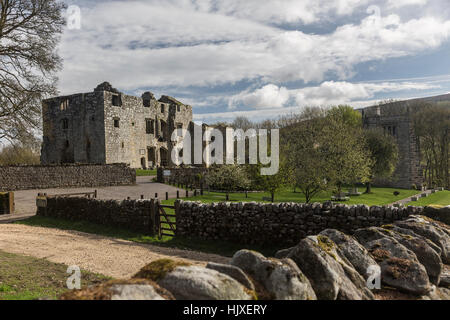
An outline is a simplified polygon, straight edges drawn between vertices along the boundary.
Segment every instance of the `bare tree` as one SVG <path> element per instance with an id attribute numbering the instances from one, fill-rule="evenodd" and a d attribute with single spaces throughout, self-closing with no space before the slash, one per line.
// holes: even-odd
<path id="1" fill-rule="evenodd" d="M 62 13 L 66 5 L 56 0 L 0 0 L 0 140 L 6 140 L 12 142 L 27 140 L 39 130 L 41 106 L 41 99 L 56 93 L 56 78 L 55 73 L 61 68 L 61 60 L 56 50 L 65 21 Z"/>

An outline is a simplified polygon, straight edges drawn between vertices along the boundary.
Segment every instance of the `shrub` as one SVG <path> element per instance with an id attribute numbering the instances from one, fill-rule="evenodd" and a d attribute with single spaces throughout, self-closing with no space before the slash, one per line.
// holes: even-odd
<path id="1" fill-rule="evenodd" d="M 209 171 L 206 177 L 206 181 L 209 187 L 215 190 L 228 192 L 239 191 L 249 190 L 250 182 L 248 178 L 247 173 L 242 166 L 232 165 L 221 165 Z"/>

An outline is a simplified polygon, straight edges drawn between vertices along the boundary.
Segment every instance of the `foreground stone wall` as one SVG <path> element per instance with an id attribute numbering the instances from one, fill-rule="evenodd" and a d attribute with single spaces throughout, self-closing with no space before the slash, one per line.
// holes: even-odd
<path id="1" fill-rule="evenodd" d="M 58 188 L 83 187 L 111 186 L 124 185 L 131 185 L 136 183 L 136 175 L 135 170 L 130 168 L 124 164 L 100 165 L 83 165 L 69 164 L 67 165 L 29 166 L 14 166 L 0 167 L 0 191 L 11 191 L 37 189 Z"/>
<path id="2" fill-rule="evenodd" d="M 413 207 L 401 208 L 358 205 L 353 206 L 341 205 L 285 203 L 274 204 L 250 203 L 220 203 L 204 204 L 196 202 L 188 202 L 180 201 L 177 213 L 177 236 L 192 237 L 208 240 L 222 240 L 248 244 L 287 246 L 295 245 L 306 236 L 317 234 L 326 229 L 331 228 L 350 234 L 359 228 L 389 224 L 395 221 L 404 219 L 413 214 L 420 214 L 424 209 L 420 207 Z"/>
<path id="3" fill-rule="evenodd" d="M 126 230 L 141 232 L 145 234 L 154 235 L 155 220 L 151 200 L 126 200 L 122 201 L 110 200 L 102 200 L 83 198 L 60 198 L 47 198 L 47 208 L 38 208 L 37 215 L 47 217 L 58 218 L 75 221 L 85 221 L 101 225 L 116 227 Z"/>

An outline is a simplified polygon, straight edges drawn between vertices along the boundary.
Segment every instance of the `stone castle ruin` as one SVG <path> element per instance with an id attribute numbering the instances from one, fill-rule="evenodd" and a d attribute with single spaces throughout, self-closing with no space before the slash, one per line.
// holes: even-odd
<path id="1" fill-rule="evenodd" d="M 103 164 L 125 163 L 134 168 L 172 167 L 171 154 L 175 144 L 171 142 L 171 136 L 175 129 L 185 129 L 191 132 L 196 125 L 192 122 L 192 107 L 184 104 L 169 96 L 163 96 L 157 101 L 151 92 L 146 92 L 140 97 L 126 95 L 113 88 L 107 81 L 96 87 L 93 92 L 57 97 L 43 101 L 43 143 L 41 155 L 42 164 L 80 163 Z M 387 181 L 378 181 L 378 184 L 387 186 L 409 188 L 414 184 L 419 186 L 423 183 L 419 142 L 414 133 L 412 114 L 414 105 L 418 102 L 450 102 L 450 94 L 434 97 L 389 103 L 361 109 L 364 128 L 383 128 L 385 132 L 396 137 L 399 148 L 399 163 L 393 177 Z M 208 126 L 203 125 L 201 129 L 203 133 Z"/>
<path id="2" fill-rule="evenodd" d="M 399 161 L 395 173 L 391 179 L 378 181 L 378 184 L 386 186 L 409 188 L 413 185 L 419 186 L 423 184 L 423 180 L 421 162 L 420 144 L 414 132 L 413 117 L 413 109 L 421 102 L 435 103 L 450 102 L 450 94 L 431 97 L 404 101 L 399 101 L 383 104 L 376 106 L 360 109 L 363 119 L 363 124 L 365 128 L 382 128 L 387 134 L 391 134 L 396 138 L 399 149 Z"/>
<path id="3" fill-rule="evenodd" d="M 184 104 L 169 96 L 163 96 L 157 101 L 151 92 L 146 92 L 140 97 L 126 95 L 113 88 L 109 83 L 105 82 L 96 87 L 93 92 L 77 94 L 53 98 L 43 101 L 43 143 L 41 157 L 41 164 L 82 163 L 109 164 L 118 163 L 127 163 L 133 168 L 147 168 L 170 165 L 170 155 L 172 150 L 171 135 L 175 129 L 187 129 L 191 126 L 192 118 L 192 107 Z"/>

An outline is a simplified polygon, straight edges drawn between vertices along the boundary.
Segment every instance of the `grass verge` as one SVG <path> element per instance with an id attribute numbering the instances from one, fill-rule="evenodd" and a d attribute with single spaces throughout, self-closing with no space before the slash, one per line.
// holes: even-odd
<path id="1" fill-rule="evenodd" d="M 157 170 L 150 170 L 136 169 L 136 176 L 156 176 L 157 174 Z"/>
<path id="2" fill-rule="evenodd" d="M 67 273 L 67 266 L 63 264 L 52 263 L 44 259 L 39 259 L 26 256 L 8 253 L 0 251 L 0 300 L 31 300 L 39 298 L 55 299 L 63 293 L 68 291 L 66 282 L 70 274 Z M 111 279 L 105 276 L 88 272 L 82 270 L 81 285 L 86 286 L 103 282 Z"/>
<path id="3" fill-rule="evenodd" d="M 416 195 L 419 191 L 406 189 L 384 188 L 379 188 L 373 187 L 371 194 L 363 194 L 359 196 L 352 196 L 349 201 L 341 202 L 349 205 L 360 204 L 365 204 L 369 206 L 377 205 L 381 206 L 390 204 L 403 199 Z M 303 194 L 299 192 L 294 192 L 292 188 L 286 188 L 275 193 L 275 202 L 291 202 L 304 203 L 306 200 Z M 258 202 L 269 202 L 262 199 L 265 198 L 270 198 L 270 194 L 266 192 L 260 192 L 256 193 L 248 193 L 248 197 L 243 193 L 230 193 L 230 201 L 235 202 L 249 202 L 253 201 Z M 203 196 L 191 197 L 185 200 L 198 201 L 206 203 L 217 202 L 222 202 L 226 200 L 225 193 L 209 192 L 205 192 Z M 332 192 L 321 192 L 314 197 L 311 202 L 318 202 L 322 203 L 331 200 Z M 170 200 L 165 204 L 173 204 L 174 200 Z M 399 192 L 399 195 L 394 195 L 395 190 Z"/>
<path id="4" fill-rule="evenodd" d="M 449 206 L 450 204 L 450 191 L 444 190 L 446 191 L 441 191 L 424 198 L 419 199 L 419 201 L 413 202 L 409 202 L 408 205 L 419 206 Z"/>

